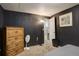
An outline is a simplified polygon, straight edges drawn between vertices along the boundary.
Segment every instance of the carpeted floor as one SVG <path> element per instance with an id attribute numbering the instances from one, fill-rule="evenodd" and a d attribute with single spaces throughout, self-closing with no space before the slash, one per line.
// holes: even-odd
<path id="1" fill-rule="evenodd" d="M 67 44 L 69 45 L 62 46 L 64 47 L 59 47 L 54 50 L 51 51 L 44 55 L 47 56 L 79 56 L 79 47 L 78 46 Z"/>
<path id="2" fill-rule="evenodd" d="M 41 45 L 43 46 L 38 45 L 36 46 L 31 46 L 29 50 L 27 49 L 23 49 L 25 50 L 21 53 L 16 56 L 42 56 L 52 50 L 56 48 L 55 47 L 48 45 Z"/>

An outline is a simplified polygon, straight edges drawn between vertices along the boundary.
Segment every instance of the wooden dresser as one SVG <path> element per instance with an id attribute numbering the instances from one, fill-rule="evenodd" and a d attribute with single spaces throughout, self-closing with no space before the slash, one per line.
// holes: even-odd
<path id="1" fill-rule="evenodd" d="M 24 28 L 20 27 L 6 27 L 4 30 L 4 35 L 3 33 L 4 38 L 3 43 L 4 45 L 3 48 L 4 46 L 3 50 L 3 54 L 9 56 L 13 56 L 23 51 L 24 49 Z"/>

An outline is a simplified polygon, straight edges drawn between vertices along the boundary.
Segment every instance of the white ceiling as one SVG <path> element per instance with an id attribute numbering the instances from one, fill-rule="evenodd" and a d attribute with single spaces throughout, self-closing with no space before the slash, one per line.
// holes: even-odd
<path id="1" fill-rule="evenodd" d="M 4 9 L 9 10 L 22 12 L 35 14 L 40 15 L 47 16 L 51 16 L 57 13 L 69 8 L 74 6 L 78 4 L 79 3 L 3 3 L 1 4 Z"/>

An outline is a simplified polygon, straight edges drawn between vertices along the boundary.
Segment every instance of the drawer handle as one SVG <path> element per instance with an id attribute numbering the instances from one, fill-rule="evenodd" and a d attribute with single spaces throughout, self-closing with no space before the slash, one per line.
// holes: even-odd
<path id="1" fill-rule="evenodd" d="M 14 39 L 17 40 L 17 38 Z"/>
<path id="2" fill-rule="evenodd" d="M 15 45 L 18 46 L 17 42 Z"/>
<path id="3" fill-rule="evenodd" d="M 14 32 L 17 33 L 18 33 L 18 31 Z"/>

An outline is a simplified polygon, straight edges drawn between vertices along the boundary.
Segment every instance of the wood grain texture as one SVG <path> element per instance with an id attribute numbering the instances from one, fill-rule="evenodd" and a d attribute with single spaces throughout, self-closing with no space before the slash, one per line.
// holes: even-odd
<path id="1" fill-rule="evenodd" d="M 5 55 L 12 56 L 13 56 L 23 51 L 24 49 L 24 28 L 20 27 L 6 27 L 5 32 L 7 33 L 4 33 L 5 37 L 4 41 L 5 39 L 5 47 L 4 45 L 5 49 L 4 48 Z"/>

